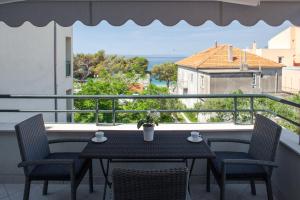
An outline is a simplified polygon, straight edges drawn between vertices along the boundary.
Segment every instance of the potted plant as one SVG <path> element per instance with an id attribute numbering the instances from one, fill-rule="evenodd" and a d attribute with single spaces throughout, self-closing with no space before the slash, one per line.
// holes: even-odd
<path id="1" fill-rule="evenodd" d="M 138 121 L 137 126 L 138 130 L 142 125 L 143 127 L 143 133 L 144 141 L 153 141 L 154 135 L 154 127 L 155 125 L 158 126 L 159 117 L 159 113 L 152 112 L 148 112 L 145 118 Z"/>

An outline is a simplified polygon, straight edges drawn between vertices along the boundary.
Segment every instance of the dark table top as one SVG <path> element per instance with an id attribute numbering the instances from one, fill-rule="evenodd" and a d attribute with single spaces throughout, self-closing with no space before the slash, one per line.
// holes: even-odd
<path id="1" fill-rule="evenodd" d="M 92 158 L 115 159 L 182 159 L 205 158 L 214 158 L 215 154 L 211 151 L 208 145 L 203 141 L 199 143 L 192 143 L 186 140 L 186 139 L 191 133 L 164 132 L 156 132 L 154 136 L 154 141 L 150 142 L 146 142 L 143 140 L 143 136 L 141 132 L 134 132 L 130 133 L 106 133 L 105 136 L 109 139 L 103 143 L 97 143 L 89 142 L 80 155 L 80 157 L 85 158 Z"/>

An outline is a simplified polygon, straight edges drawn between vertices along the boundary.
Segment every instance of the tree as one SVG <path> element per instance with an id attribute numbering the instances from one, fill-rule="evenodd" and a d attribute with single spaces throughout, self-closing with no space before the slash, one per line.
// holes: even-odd
<path id="1" fill-rule="evenodd" d="M 84 80 L 89 77 L 94 77 L 94 74 L 92 69 L 98 64 L 104 61 L 105 59 L 105 52 L 103 51 L 99 51 L 94 54 L 76 54 L 74 57 L 73 63 L 74 69 L 74 78 L 82 80 Z"/>
<path id="2" fill-rule="evenodd" d="M 95 79 L 89 79 L 88 82 L 82 84 L 81 90 L 77 95 L 101 95 L 105 94 L 112 95 L 132 95 L 133 93 L 130 89 L 131 79 L 127 79 L 125 74 L 118 74 L 113 76 L 108 72 L 103 69 L 99 78 Z M 184 108 L 182 104 L 179 100 L 175 99 L 128 99 L 130 100 L 124 99 L 126 100 L 120 100 L 115 102 L 115 108 L 118 110 L 162 110 L 179 109 Z M 122 113 L 117 113 L 116 117 L 118 122 L 127 123 L 136 123 L 140 119 L 144 118 L 147 113 L 129 113 L 126 112 Z M 96 106 L 96 101 L 89 99 L 75 99 L 74 104 L 76 109 L 81 110 L 95 110 Z M 169 94 L 168 88 L 164 87 L 159 87 L 151 84 L 146 88 L 145 88 L 141 95 L 165 95 Z M 96 118 L 94 113 L 75 113 L 75 122 L 81 122 L 88 123 L 95 122 Z M 103 100 L 103 99 L 99 101 L 98 108 L 100 110 L 112 110 L 112 100 Z M 161 113 L 160 118 L 160 122 L 175 122 L 174 116 L 177 114 Z M 112 123 L 112 113 L 100 113 L 98 117 L 99 122 L 105 122 Z"/>
<path id="3" fill-rule="evenodd" d="M 155 76 L 155 79 L 166 82 L 168 88 L 170 87 L 170 83 L 178 81 L 177 80 L 177 71 L 178 67 L 176 64 L 172 63 L 164 63 L 162 64 L 156 65 L 152 68 L 151 73 L 154 78 Z"/>
<path id="4" fill-rule="evenodd" d="M 127 78 L 126 80 L 123 75 L 119 75 L 111 76 L 107 71 L 103 69 L 100 74 L 99 78 L 95 79 L 89 79 L 86 83 L 82 83 L 80 92 L 76 93 L 79 95 L 114 95 L 131 94 L 129 87 L 130 83 Z M 75 108 L 81 110 L 95 110 L 96 106 L 96 101 L 89 99 L 75 99 L 74 104 Z M 83 123 L 91 122 L 95 122 L 95 113 L 75 113 L 75 122 L 85 122 Z M 112 110 L 112 100 L 103 100 L 103 99 L 99 101 L 98 110 Z M 103 113 L 98 116 L 99 122 L 111 122 L 112 117 L 110 113 Z M 118 102 L 116 102 L 116 108 L 119 108 Z"/>
<path id="5" fill-rule="evenodd" d="M 74 56 L 74 77 L 78 79 L 83 80 L 99 76 L 100 71 L 104 69 L 112 75 L 120 73 L 126 73 L 127 75 L 131 74 L 131 78 L 137 80 L 140 78 L 145 76 L 147 70 L 148 64 L 148 60 L 143 57 L 139 57 L 127 58 L 122 56 L 112 55 L 105 55 L 105 51 L 99 51 L 94 54 L 78 54 Z"/>
<path id="6" fill-rule="evenodd" d="M 123 110 L 164 110 L 181 109 L 184 107 L 182 103 L 177 99 L 136 99 L 134 100 L 130 100 L 124 103 L 122 107 Z M 141 112 L 139 113 L 120 113 L 118 116 L 118 120 L 124 123 L 134 123 L 141 119 L 145 118 L 146 114 Z M 161 87 L 151 84 L 140 94 L 143 95 L 166 95 L 170 94 L 168 88 L 164 87 Z M 172 113 L 160 113 L 159 123 L 160 122 L 175 122 L 175 118 L 176 114 Z"/>

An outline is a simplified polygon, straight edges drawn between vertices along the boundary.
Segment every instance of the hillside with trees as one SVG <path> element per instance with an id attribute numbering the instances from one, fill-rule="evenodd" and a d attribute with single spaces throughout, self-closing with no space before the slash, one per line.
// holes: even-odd
<path id="1" fill-rule="evenodd" d="M 97 77 L 102 70 L 103 70 L 112 75 L 123 73 L 125 73 L 134 77 L 135 75 L 139 78 L 144 77 L 147 72 L 148 62 L 147 58 L 141 57 L 137 57 L 127 58 L 123 56 L 111 55 L 106 55 L 104 51 L 99 51 L 94 54 L 76 54 L 74 57 L 74 78 L 82 81 L 88 78 L 93 78 Z"/>

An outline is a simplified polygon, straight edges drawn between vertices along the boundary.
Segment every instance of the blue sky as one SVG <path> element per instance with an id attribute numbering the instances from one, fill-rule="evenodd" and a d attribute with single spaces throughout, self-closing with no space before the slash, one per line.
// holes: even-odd
<path id="1" fill-rule="evenodd" d="M 202 25 L 197 27 L 192 26 L 183 21 L 172 27 L 165 26 L 158 21 L 155 21 L 151 24 L 144 27 L 136 25 L 133 21 L 129 21 L 125 24 L 121 26 L 112 26 L 104 21 L 93 27 L 86 26 L 79 22 L 76 23 L 73 28 L 74 48 L 74 53 L 93 53 L 99 50 L 105 50 L 107 54 L 134 55 L 151 55 L 184 56 L 192 54 L 214 45 L 214 42 L 231 44 L 237 47 L 244 48 L 250 47 L 253 41 L 257 42 L 258 47 L 265 47 L 269 39 L 281 31 L 290 26 L 290 22 L 286 22 L 276 28 L 268 25 L 263 22 L 259 22 L 255 26 L 249 27 L 244 26 L 235 21 L 228 26 L 224 27 L 220 27 L 209 21 Z"/>

